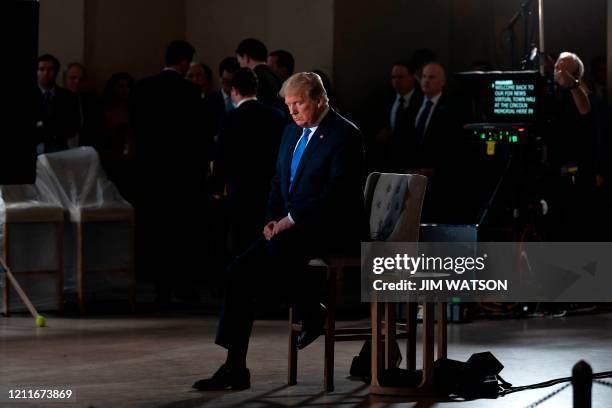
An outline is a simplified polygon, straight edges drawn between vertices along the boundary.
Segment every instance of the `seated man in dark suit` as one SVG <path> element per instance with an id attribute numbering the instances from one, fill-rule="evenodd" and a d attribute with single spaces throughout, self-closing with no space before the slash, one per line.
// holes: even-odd
<path id="1" fill-rule="evenodd" d="M 272 285 L 276 286 L 292 300 L 301 311 L 304 329 L 298 338 L 298 348 L 304 348 L 321 334 L 324 315 L 317 298 L 314 278 L 303 273 L 309 259 L 341 251 L 358 251 L 364 227 L 362 187 L 363 155 L 362 136 L 356 127 L 329 107 L 326 92 L 319 76 L 313 73 L 297 73 L 284 82 L 281 92 L 294 122 L 286 126 L 279 151 L 275 174 L 272 183 L 263 235 L 229 267 L 225 298 L 215 342 L 228 350 L 226 362 L 211 378 L 198 381 L 192 387 L 201 390 L 241 389 L 250 388 L 250 374 L 246 366 L 246 356 L 253 323 L 253 299 L 259 291 L 270 290 Z"/>
<path id="2" fill-rule="evenodd" d="M 36 118 L 37 122 L 37 153 L 49 153 L 68 149 L 68 140 L 73 139 L 77 134 L 79 125 L 78 106 L 76 97 L 66 90 L 56 85 L 56 81 L 60 66 L 59 60 L 48 53 L 39 57 L 37 73 L 39 93 L 38 94 Z"/>
<path id="3" fill-rule="evenodd" d="M 285 126 L 285 119 L 281 112 L 259 102 L 256 97 L 257 87 L 257 77 L 253 70 L 246 68 L 241 68 L 234 73 L 231 88 L 231 96 L 236 108 L 228 114 L 224 127 L 219 136 L 217 154 L 214 164 L 213 183 L 216 196 L 221 196 L 227 188 L 230 223 L 230 234 L 231 252 L 236 255 L 242 253 L 261 233 L 261 227 L 264 223 L 270 181 L 274 175 L 276 160 L 283 130 Z"/>

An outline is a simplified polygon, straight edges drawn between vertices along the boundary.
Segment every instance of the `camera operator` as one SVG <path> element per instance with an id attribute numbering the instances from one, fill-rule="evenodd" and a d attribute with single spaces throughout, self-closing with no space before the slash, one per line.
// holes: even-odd
<path id="1" fill-rule="evenodd" d="M 598 215 L 595 209 L 597 202 L 597 180 L 602 177 L 598 173 L 598 153 L 592 106 L 587 87 L 583 82 L 584 66 L 577 54 L 563 51 L 559 56 L 554 66 L 554 82 L 547 109 L 550 115 L 546 125 L 546 132 L 548 152 L 546 160 L 550 166 L 552 184 L 550 214 L 552 227 L 550 239 L 561 241 L 596 241 Z"/>
<path id="2" fill-rule="evenodd" d="M 582 83 L 584 72 L 584 66 L 581 60 L 576 54 L 568 52 L 564 52 L 559 55 L 554 67 L 554 77 L 555 83 L 559 86 L 561 93 L 569 91 L 574 104 L 580 115 L 588 115 L 591 110 L 586 84 Z"/>

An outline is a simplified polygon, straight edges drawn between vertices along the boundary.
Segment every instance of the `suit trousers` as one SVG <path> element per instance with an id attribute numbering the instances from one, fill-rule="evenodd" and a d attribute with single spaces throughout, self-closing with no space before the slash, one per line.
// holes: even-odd
<path id="1" fill-rule="evenodd" d="M 307 264 L 310 259 L 321 256 L 321 247 L 317 248 L 303 231 L 295 227 L 282 232 L 268 241 L 262 236 L 228 267 L 224 303 L 222 308 L 215 343 L 225 348 L 246 352 L 253 324 L 255 299 L 265 297 L 275 292 L 294 304 L 305 316 L 318 310 L 320 287 L 317 273 L 307 273 Z"/>

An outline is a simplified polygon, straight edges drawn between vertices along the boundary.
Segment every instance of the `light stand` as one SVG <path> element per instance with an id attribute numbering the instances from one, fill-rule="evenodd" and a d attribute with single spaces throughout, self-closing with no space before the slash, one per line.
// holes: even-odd
<path id="1" fill-rule="evenodd" d="M 514 29 L 514 27 L 521 17 L 523 17 L 523 27 L 524 33 L 522 55 L 526 55 L 524 61 L 528 61 L 530 52 L 529 24 L 531 13 L 530 7 L 533 0 L 526 0 L 521 3 L 520 9 L 514 14 L 504 29 L 509 35 L 511 59 L 511 69 L 517 69 L 516 58 L 516 35 Z M 543 10 L 543 0 L 538 0 L 538 24 L 540 53 L 544 53 L 544 33 Z M 542 58 L 540 58 L 540 70 L 543 72 L 544 67 Z"/>

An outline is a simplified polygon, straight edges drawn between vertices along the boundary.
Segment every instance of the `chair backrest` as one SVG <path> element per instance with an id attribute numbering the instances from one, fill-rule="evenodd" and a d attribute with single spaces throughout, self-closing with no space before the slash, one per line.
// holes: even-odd
<path id="1" fill-rule="evenodd" d="M 414 242 L 418 241 L 421 212 L 427 183 L 427 177 L 421 175 L 382 173 L 373 172 L 369 175 L 366 182 L 365 199 L 366 212 L 369 216 L 370 239 L 378 241 L 401 242 Z"/>
<path id="2" fill-rule="evenodd" d="M 27 210 L 33 208 L 48 208 L 52 207 L 57 208 L 61 208 L 59 201 L 53 196 L 51 196 L 40 190 L 36 184 L 23 184 L 19 185 L 4 185 L 0 186 L 0 213 L 2 213 L 8 209 L 17 210 Z"/>
<path id="3" fill-rule="evenodd" d="M 2 196 L 2 201 L 7 205 L 13 205 L 21 203 L 40 203 L 45 201 L 34 184 L 24 184 L 20 185 L 4 185 L 0 187 L 0 191 Z"/>
<path id="4" fill-rule="evenodd" d="M 114 184 L 107 179 L 100 162 L 97 152 L 92 147 L 80 147 L 73 149 L 47 154 L 39 155 L 37 165 L 37 179 L 36 184 L 39 190 L 45 195 L 55 197 L 63 207 L 71 212 L 78 212 L 79 208 L 126 207 L 131 207 L 121 196 Z"/>

